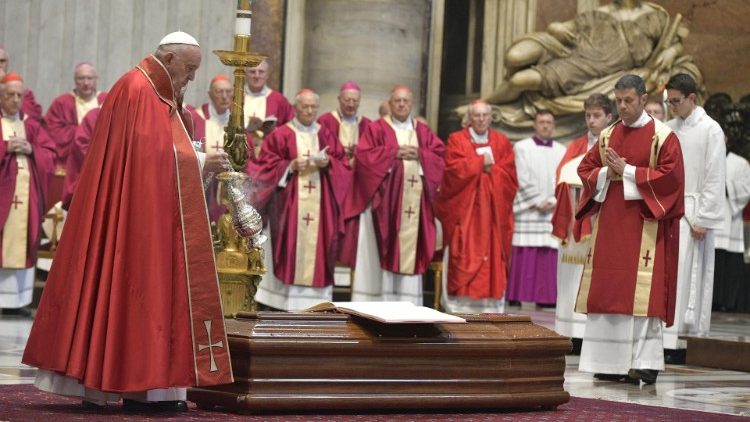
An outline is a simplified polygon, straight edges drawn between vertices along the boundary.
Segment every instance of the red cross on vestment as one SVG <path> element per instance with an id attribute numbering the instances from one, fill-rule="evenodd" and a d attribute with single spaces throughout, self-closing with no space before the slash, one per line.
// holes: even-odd
<path id="1" fill-rule="evenodd" d="M 412 215 L 416 213 L 412 208 L 410 205 L 409 207 L 405 212 L 407 215 L 409 219 L 410 219 Z"/>
<path id="2" fill-rule="evenodd" d="M 307 151 L 303 156 L 308 159 L 310 158 L 311 154 L 310 150 L 307 150 Z"/>
<path id="3" fill-rule="evenodd" d="M 16 196 L 15 194 L 13 202 L 11 203 L 14 205 L 14 209 L 18 209 L 18 205 L 20 205 L 24 203 L 20 201 L 19 202 L 17 194 Z"/>
<path id="4" fill-rule="evenodd" d="M 302 186 L 308 190 L 308 194 L 310 194 L 312 190 L 316 188 L 314 184 L 313 185 L 311 180 L 308 180 L 308 184 L 304 186 Z"/>
<path id="5" fill-rule="evenodd" d="M 408 181 L 410 184 L 410 188 L 413 188 L 415 183 L 417 183 L 419 180 L 414 177 L 414 175 L 411 175 L 411 177 Z"/>
<path id="6" fill-rule="evenodd" d="M 303 219 L 306 223 L 306 226 L 309 226 L 310 222 L 315 220 L 310 215 L 310 213 L 307 213 L 305 217 L 303 217 Z"/>
<path id="7" fill-rule="evenodd" d="M 647 250 L 646 255 L 641 258 L 644 260 L 644 267 L 648 267 L 649 261 L 653 259 L 653 258 L 650 257 L 650 250 Z"/>
<path id="8" fill-rule="evenodd" d="M 592 251 L 591 248 L 589 248 L 587 256 L 587 263 L 590 263 L 592 255 Z"/>
<path id="9" fill-rule="evenodd" d="M 223 144 L 220 144 L 217 140 L 213 146 L 214 149 L 218 151 L 218 150 L 223 149 Z"/>

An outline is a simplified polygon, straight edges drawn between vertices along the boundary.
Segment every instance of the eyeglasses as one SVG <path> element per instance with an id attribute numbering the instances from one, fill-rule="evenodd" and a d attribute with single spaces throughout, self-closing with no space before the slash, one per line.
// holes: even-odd
<path id="1" fill-rule="evenodd" d="M 674 98 L 668 99 L 667 102 L 672 106 L 676 106 L 680 104 L 684 101 L 686 97 L 682 96 L 684 97 Z"/>

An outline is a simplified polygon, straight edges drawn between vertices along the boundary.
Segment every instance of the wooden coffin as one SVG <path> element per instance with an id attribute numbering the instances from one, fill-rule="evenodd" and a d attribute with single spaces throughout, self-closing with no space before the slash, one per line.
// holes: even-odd
<path id="1" fill-rule="evenodd" d="M 566 352 L 572 348 L 570 339 L 535 324 L 526 316 L 492 315 L 463 316 L 470 322 L 462 324 L 385 324 L 337 313 L 305 313 L 259 312 L 239 314 L 235 320 L 227 320 L 227 330 L 235 383 L 221 386 L 188 390 L 188 398 L 204 410 L 219 406 L 247 413 L 382 410 L 533 408 L 551 409 L 570 400 L 563 388 Z"/>

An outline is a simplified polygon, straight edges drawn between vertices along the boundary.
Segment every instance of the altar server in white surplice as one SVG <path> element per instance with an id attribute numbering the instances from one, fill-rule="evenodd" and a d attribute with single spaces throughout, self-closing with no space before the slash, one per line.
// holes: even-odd
<path id="1" fill-rule="evenodd" d="M 750 283 L 744 274 L 744 266 L 743 255 L 745 248 L 742 212 L 750 199 L 750 163 L 743 157 L 728 151 L 726 162 L 726 193 L 723 224 L 715 231 L 716 265 L 715 270 L 713 300 L 714 308 L 724 311 L 738 311 L 742 289 L 742 284 Z"/>
<path id="2" fill-rule="evenodd" d="M 714 271 L 714 231 L 720 227 L 723 221 L 726 166 L 726 153 L 724 133 L 717 122 L 709 117 L 703 108 L 696 105 L 696 83 L 688 74 L 677 74 L 670 79 L 666 86 L 669 106 L 675 118 L 666 123 L 678 136 L 684 161 L 685 173 L 685 206 L 684 215 L 680 222 L 680 238 L 676 304 L 674 325 L 664 330 L 664 349 L 682 349 L 686 347 L 685 341 L 677 338 L 683 335 L 706 335 L 710 328 Z"/>

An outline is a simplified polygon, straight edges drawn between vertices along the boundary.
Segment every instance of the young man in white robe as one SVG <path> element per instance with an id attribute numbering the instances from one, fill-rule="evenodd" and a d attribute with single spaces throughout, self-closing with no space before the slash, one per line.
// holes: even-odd
<path id="1" fill-rule="evenodd" d="M 714 266 L 714 232 L 723 223 L 726 164 L 726 153 L 724 133 L 718 123 L 707 115 L 704 109 L 696 104 L 696 84 L 692 77 L 686 74 L 677 74 L 672 77 L 666 85 L 669 107 L 674 118 L 666 123 L 679 137 L 685 168 L 685 213 L 680 222 L 680 240 L 675 319 L 674 326 L 664 329 L 664 348 L 668 350 L 665 355 L 666 363 L 684 364 L 686 342 L 680 336 L 709 334 L 713 294 Z"/>

